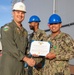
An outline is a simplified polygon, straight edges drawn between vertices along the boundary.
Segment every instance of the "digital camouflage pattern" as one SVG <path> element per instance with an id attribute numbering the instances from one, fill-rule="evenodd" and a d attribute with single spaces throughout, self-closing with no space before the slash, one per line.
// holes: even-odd
<path id="1" fill-rule="evenodd" d="M 2 38 L 1 39 L 2 45 L 2 49 L 3 53 L 2 51 L 1 65 L 0 63 L 1 67 L 0 68 L 1 68 L 0 73 L 0 75 L 24 75 L 24 62 L 22 60 L 25 55 L 25 53 L 28 41 L 28 34 L 26 30 L 22 27 L 21 28 L 21 29 L 18 27 L 14 21 L 12 21 L 12 22 L 5 25 L 1 28 L 1 32 Z"/>
<path id="2" fill-rule="evenodd" d="M 53 60 L 46 59 L 45 66 L 43 69 L 43 75 L 70 75 L 69 63 L 69 59 L 74 58 L 74 41 L 68 34 L 64 33 L 61 32 L 61 33 L 56 36 L 57 37 L 51 38 L 51 35 L 48 36 L 47 41 L 51 42 L 51 51 L 49 52 L 54 52 L 56 54 L 56 58 L 52 59 Z"/>
<path id="3" fill-rule="evenodd" d="M 37 31 L 32 33 L 31 35 L 30 33 L 29 42 L 31 43 L 32 40 L 38 41 L 42 41 L 46 39 L 46 35 L 45 31 L 38 29 Z M 36 67 L 38 68 L 33 67 L 32 73 L 34 74 L 32 75 L 43 75 L 41 74 L 42 72 L 43 71 L 39 71 L 43 68 L 39 68 L 41 65 L 42 67 L 42 65 L 45 61 L 44 57 L 35 57 L 37 58 L 33 57 L 36 62 Z M 31 75 L 30 70 L 29 71 L 29 75 Z M 32 69 L 32 68 L 31 67 L 31 69 Z"/>
<path id="4" fill-rule="evenodd" d="M 44 30 L 39 29 L 35 32 L 31 33 L 29 39 L 30 37 L 30 41 L 33 40 L 37 41 L 41 41 L 46 40 L 46 34 Z"/>

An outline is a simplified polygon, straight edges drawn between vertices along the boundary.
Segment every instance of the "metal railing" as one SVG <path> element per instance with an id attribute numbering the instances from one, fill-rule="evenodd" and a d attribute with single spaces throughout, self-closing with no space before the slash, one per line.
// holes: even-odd
<path id="1" fill-rule="evenodd" d="M 63 25 L 62 25 L 61 29 L 62 28 L 74 25 L 74 22 L 71 23 Z M 46 32 L 50 31 L 50 29 L 45 29 L 47 30 L 43 30 Z"/>

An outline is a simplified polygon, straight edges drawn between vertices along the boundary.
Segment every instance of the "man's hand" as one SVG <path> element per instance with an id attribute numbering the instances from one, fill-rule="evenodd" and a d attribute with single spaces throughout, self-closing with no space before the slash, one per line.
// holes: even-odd
<path id="1" fill-rule="evenodd" d="M 52 59 L 56 57 L 57 56 L 53 53 L 48 53 L 46 56 L 46 58 Z"/>
<path id="2" fill-rule="evenodd" d="M 35 64 L 35 60 L 33 58 L 29 58 L 25 56 L 23 59 L 23 61 L 27 63 L 29 66 L 33 67 Z"/>
<path id="3" fill-rule="evenodd" d="M 36 54 L 32 54 L 33 57 L 38 57 L 40 56 Z"/>

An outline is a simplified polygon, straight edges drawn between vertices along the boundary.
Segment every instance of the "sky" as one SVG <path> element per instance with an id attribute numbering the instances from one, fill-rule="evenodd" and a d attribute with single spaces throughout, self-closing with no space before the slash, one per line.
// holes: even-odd
<path id="1" fill-rule="evenodd" d="M 29 18 L 33 15 L 36 15 L 40 17 L 41 21 L 40 26 L 39 25 L 40 29 L 46 30 L 47 28 L 48 30 L 48 20 L 51 14 L 53 14 L 53 0 L 25 0 L 24 2 L 26 6 L 27 13 L 25 14 L 25 18 L 22 24 L 23 24 L 24 28 L 26 28 L 28 32 L 29 33 L 33 32 L 29 29 L 29 25 L 28 22 Z M 68 24 L 74 22 L 74 0 L 56 0 L 56 13 L 60 15 L 62 19 L 62 25 Z M 12 0 L 0 0 L 0 27 L 7 23 L 11 22 L 12 18 Z M 74 40 L 74 26 L 67 26 L 69 27 L 62 28 L 61 31 L 62 31 L 71 35 Z M 47 32 L 47 34 L 50 34 L 50 32 Z"/>
<path id="2" fill-rule="evenodd" d="M 10 15 L 12 14 L 11 11 L 11 0 L 0 0 L 0 27 L 7 23 L 11 21 L 12 16 Z"/>

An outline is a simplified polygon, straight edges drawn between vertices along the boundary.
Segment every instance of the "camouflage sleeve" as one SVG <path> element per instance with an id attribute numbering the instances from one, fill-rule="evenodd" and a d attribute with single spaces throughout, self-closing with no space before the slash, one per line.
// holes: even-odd
<path id="1" fill-rule="evenodd" d="M 9 26 L 6 26 L 1 28 L 2 40 L 1 41 L 2 41 L 2 47 L 3 47 L 3 51 L 6 52 L 12 56 L 18 59 L 17 60 L 19 60 L 19 61 L 22 60 L 22 58 L 24 57 L 24 54 L 22 53 L 22 54 L 20 54 L 20 50 L 17 48 L 17 46 L 16 46 L 15 41 L 13 40 L 13 33 L 12 33 L 12 29 Z M 21 56 L 20 56 L 21 55 Z"/>
<path id="2" fill-rule="evenodd" d="M 46 32 L 44 30 L 43 32 L 44 36 L 43 34 L 44 38 L 43 36 L 43 41 L 46 41 L 47 37 Z"/>
<path id="3" fill-rule="evenodd" d="M 38 35 L 39 39 L 39 40 L 44 41 L 46 40 L 46 35 L 45 31 L 42 30 L 39 36 Z"/>
<path id="4" fill-rule="evenodd" d="M 46 33 L 42 30 L 40 30 L 36 32 L 32 38 L 32 40 L 42 41 L 46 39 Z"/>
<path id="5" fill-rule="evenodd" d="M 68 35 L 66 35 L 62 40 L 60 44 L 59 43 L 60 49 L 59 47 L 60 51 L 61 52 L 56 53 L 56 60 L 68 60 L 72 58 L 74 58 L 74 40 Z"/>

